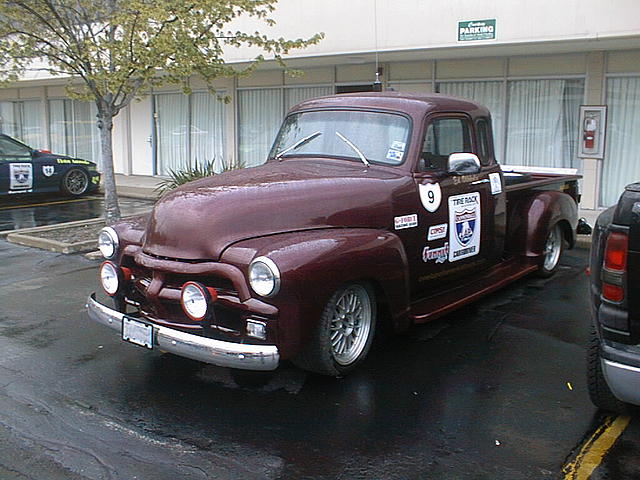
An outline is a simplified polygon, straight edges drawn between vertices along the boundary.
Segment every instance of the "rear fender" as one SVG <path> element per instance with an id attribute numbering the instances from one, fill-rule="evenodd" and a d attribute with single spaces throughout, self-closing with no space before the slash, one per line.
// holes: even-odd
<path id="1" fill-rule="evenodd" d="M 406 255 L 400 239 L 389 231 L 370 229 L 325 229 L 281 234 L 238 242 L 229 248 L 222 254 L 222 262 L 235 264 L 246 272 L 252 259 L 259 256 L 267 256 L 277 265 L 281 276 L 280 292 L 272 298 L 262 298 L 252 292 L 253 296 L 277 307 L 279 311 L 278 320 L 279 347 L 287 359 L 294 356 L 309 338 L 327 302 L 338 287 L 347 283 L 360 281 L 369 282 L 375 289 L 379 302 L 386 304 L 396 330 L 408 327 L 409 291 L 408 268 Z"/>
<path id="2" fill-rule="evenodd" d="M 562 192 L 549 190 L 550 191 L 534 191 L 528 196 L 518 199 L 514 205 L 510 205 L 511 209 L 509 216 L 509 229 L 506 248 L 510 253 L 532 257 L 537 257 L 542 255 L 545 243 L 552 226 L 559 223 L 563 229 L 563 235 L 571 249 L 575 243 L 577 222 L 577 204 L 570 196 Z"/>

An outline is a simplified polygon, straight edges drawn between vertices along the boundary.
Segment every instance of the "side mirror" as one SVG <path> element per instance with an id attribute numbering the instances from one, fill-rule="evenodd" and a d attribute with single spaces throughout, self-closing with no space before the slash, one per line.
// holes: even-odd
<path id="1" fill-rule="evenodd" d="M 481 168 L 480 162 L 477 156 L 472 153 L 451 153 L 448 158 L 447 168 L 449 173 L 456 175 L 466 175 L 479 173 Z"/>

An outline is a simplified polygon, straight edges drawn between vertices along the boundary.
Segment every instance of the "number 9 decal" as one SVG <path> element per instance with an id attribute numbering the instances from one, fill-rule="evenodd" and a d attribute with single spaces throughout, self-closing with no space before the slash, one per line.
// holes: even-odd
<path id="1" fill-rule="evenodd" d="M 419 191 L 420 197 L 422 204 L 426 210 L 433 213 L 433 212 L 437 211 L 440 205 L 442 196 L 440 186 L 437 182 L 434 184 L 419 184 Z"/>

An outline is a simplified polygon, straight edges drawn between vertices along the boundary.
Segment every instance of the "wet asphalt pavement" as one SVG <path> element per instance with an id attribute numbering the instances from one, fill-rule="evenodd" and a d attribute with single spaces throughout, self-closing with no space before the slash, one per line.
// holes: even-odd
<path id="1" fill-rule="evenodd" d="M 20 229 L 95 218 L 103 217 L 103 198 L 99 195 L 95 195 L 78 198 L 71 198 L 58 195 L 33 194 L 16 197 L 0 197 L 0 232 L 9 230 Z M 123 216 L 132 215 L 145 212 L 150 210 L 154 202 L 146 200 L 140 200 L 120 197 L 119 201 Z"/>
<path id="2" fill-rule="evenodd" d="M 243 376 L 226 369 L 201 364 L 122 343 L 110 330 L 88 321 L 83 308 L 87 294 L 98 289 L 96 273 L 99 262 L 16 246 L 0 241 L 0 479 L 172 479 L 559 479 L 564 461 L 598 423 L 600 415 L 587 397 L 584 360 L 589 318 L 587 300 L 586 249 L 567 253 L 556 276 L 546 281 L 528 277 L 466 309 L 380 344 L 356 373 L 338 380 L 305 373 L 286 363 L 274 373 Z M 636 457 L 640 447 L 638 426 L 635 420 L 623 435 L 623 449 L 599 478 L 638 478 L 612 473 L 621 457 Z"/>

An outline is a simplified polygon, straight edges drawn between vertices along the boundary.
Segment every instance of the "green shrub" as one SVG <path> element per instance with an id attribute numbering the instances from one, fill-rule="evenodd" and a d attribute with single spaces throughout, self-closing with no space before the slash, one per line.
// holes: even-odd
<path id="1" fill-rule="evenodd" d="M 233 164 L 228 164 L 224 161 L 219 162 L 220 166 L 216 169 L 216 159 L 207 162 L 201 163 L 196 160 L 195 165 L 182 170 L 169 170 L 168 176 L 160 181 L 157 185 L 154 191 L 162 195 L 180 186 L 189 182 L 221 173 L 237 169 L 244 168 L 244 163 L 240 162 Z"/>

